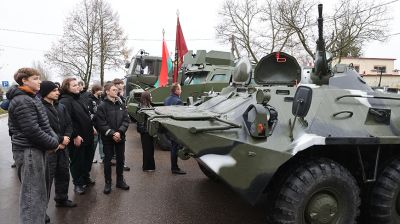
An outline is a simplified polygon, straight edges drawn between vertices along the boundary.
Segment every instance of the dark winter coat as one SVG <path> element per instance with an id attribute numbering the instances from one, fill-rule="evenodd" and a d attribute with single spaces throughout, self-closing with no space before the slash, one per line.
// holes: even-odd
<path id="1" fill-rule="evenodd" d="M 92 120 L 93 125 L 96 127 L 95 117 L 96 111 L 97 113 L 97 108 L 100 104 L 102 100 L 100 98 L 96 98 L 93 94 L 90 93 L 88 97 L 88 102 L 89 110 Z"/>
<path id="2" fill-rule="evenodd" d="M 51 129 L 46 111 L 41 102 L 34 94 L 26 92 L 18 88 L 13 88 L 7 93 L 7 97 L 10 101 L 9 109 L 9 116 L 8 123 L 11 135 L 11 138 L 13 146 L 13 150 L 22 150 L 28 148 L 36 148 L 44 151 L 49 150 L 55 150 L 58 146 L 58 138 L 52 129 Z"/>
<path id="3" fill-rule="evenodd" d="M 73 129 L 71 137 L 74 138 L 80 135 L 83 139 L 83 145 L 92 145 L 94 141 L 93 128 L 92 121 L 90 115 L 89 109 L 85 100 L 80 98 L 80 94 L 75 94 L 63 93 L 60 98 L 59 103 L 63 104 L 67 110 L 72 122 L 72 129 Z"/>
<path id="4" fill-rule="evenodd" d="M 129 126 L 129 119 L 127 111 L 126 106 L 121 103 L 118 99 L 115 103 L 111 101 L 106 97 L 103 102 L 101 102 L 97 109 L 96 118 L 96 125 L 98 129 L 101 134 L 101 138 L 104 144 L 110 144 L 115 142 L 112 137 L 115 132 L 119 132 L 123 141 L 125 141 L 125 133 Z"/>
<path id="5" fill-rule="evenodd" d="M 54 104 L 51 104 L 43 99 L 42 98 L 42 102 L 46 110 L 49 120 L 50 125 L 54 132 L 57 134 L 60 145 L 63 141 L 65 135 L 66 136 L 71 137 L 72 133 L 72 125 L 70 117 L 68 112 L 64 105 L 57 102 L 54 102 Z"/>
<path id="6" fill-rule="evenodd" d="M 171 94 L 171 95 L 167 97 L 164 101 L 164 105 L 166 106 L 175 105 L 184 105 L 179 96 L 175 94 Z"/>

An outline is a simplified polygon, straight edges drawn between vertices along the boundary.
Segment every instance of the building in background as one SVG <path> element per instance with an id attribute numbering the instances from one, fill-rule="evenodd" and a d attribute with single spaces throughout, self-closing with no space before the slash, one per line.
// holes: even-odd
<path id="1" fill-rule="evenodd" d="M 341 59 L 341 64 L 352 64 L 356 70 L 364 79 L 371 87 L 379 87 L 377 86 L 384 87 L 395 88 L 400 89 L 400 75 L 399 70 L 394 68 L 394 61 L 397 59 L 389 58 L 382 58 L 350 57 L 345 57 Z M 333 64 L 338 63 L 334 61 Z"/>

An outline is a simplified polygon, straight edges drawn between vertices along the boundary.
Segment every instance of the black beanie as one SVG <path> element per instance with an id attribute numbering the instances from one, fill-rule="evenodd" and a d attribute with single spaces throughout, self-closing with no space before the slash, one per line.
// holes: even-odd
<path id="1" fill-rule="evenodd" d="M 42 81 L 40 85 L 40 89 L 39 91 L 40 95 L 44 98 L 45 97 L 52 91 L 56 88 L 58 88 L 58 86 L 54 83 L 50 81 Z"/>

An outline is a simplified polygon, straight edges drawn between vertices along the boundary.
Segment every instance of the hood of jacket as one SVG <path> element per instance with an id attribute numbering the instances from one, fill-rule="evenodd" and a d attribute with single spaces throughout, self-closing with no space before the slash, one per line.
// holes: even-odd
<path id="1" fill-rule="evenodd" d="M 6 95 L 7 99 L 11 100 L 15 97 L 19 95 L 26 95 L 35 96 L 24 91 L 17 87 L 20 87 L 16 85 L 15 85 L 11 87 L 10 88 L 7 92 Z"/>

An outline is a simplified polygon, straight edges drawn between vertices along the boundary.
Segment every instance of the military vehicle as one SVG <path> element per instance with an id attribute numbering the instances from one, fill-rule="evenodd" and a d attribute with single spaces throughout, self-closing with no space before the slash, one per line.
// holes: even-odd
<path id="1" fill-rule="evenodd" d="M 195 55 L 191 50 L 184 57 L 184 61 L 183 65 L 184 69 L 179 75 L 178 80 L 182 87 L 182 92 L 181 99 L 186 103 L 190 96 L 195 100 L 201 96 L 204 92 L 215 91 L 221 91 L 224 87 L 228 86 L 231 79 L 231 74 L 234 68 L 234 59 L 232 54 L 228 52 L 198 50 Z M 139 101 L 141 94 L 145 89 L 152 93 L 152 104 L 155 106 L 163 105 L 163 101 L 170 93 L 170 87 L 153 87 L 157 80 L 161 64 L 161 58 L 145 56 L 145 59 L 142 55 L 136 58 L 135 62 L 130 70 L 127 80 L 127 85 L 132 87 L 126 91 L 129 91 L 128 111 L 131 117 L 135 119 Z M 172 83 L 171 73 L 169 75 L 169 84 Z M 144 71 L 152 71 L 148 74 Z M 155 69 L 145 69 L 149 67 Z"/>
<path id="2" fill-rule="evenodd" d="M 312 84 L 295 84 L 300 79 L 301 69 L 295 58 L 283 52 L 276 52 L 263 57 L 255 68 L 254 77 L 257 86 L 244 86 L 249 70 L 249 63 L 243 61 L 237 65 L 234 72 L 233 85 L 226 88 L 217 96 L 198 106 L 170 106 L 140 111 L 140 119 L 145 119 L 150 135 L 156 135 L 161 130 L 167 131 L 183 148 L 178 152 L 181 159 L 195 158 L 204 174 L 211 179 L 226 183 L 252 204 L 256 203 L 262 194 L 266 197 L 268 223 L 332 224 L 373 223 L 400 223 L 400 98 L 390 94 L 374 92 L 351 66 L 342 64 L 331 67 L 326 53 L 323 37 L 322 5 L 319 5 L 318 36 L 315 65 L 311 75 Z"/>
<path id="3" fill-rule="evenodd" d="M 182 90 L 181 100 L 185 103 L 189 101 L 189 97 L 195 101 L 205 93 L 212 92 L 219 92 L 225 87 L 229 85 L 234 67 L 234 59 L 232 54 L 228 52 L 198 50 L 195 55 L 191 50 L 184 57 L 183 70 L 179 73 L 178 82 L 181 84 Z M 154 85 L 156 83 L 161 67 L 161 58 L 157 57 L 151 57 L 142 53 L 137 57 L 129 70 L 129 74 L 127 80 L 127 86 L 130 86 L 129 92 L 128 107 L 128 112 L 132 120 L 137 120 L 137 110 L 142 92 L 146 90 L 152 93 L 152 106 L 158 106 L 163 105 L 163 101 L 170 93 L 170 86 L 156 88 Z M 171 145 L 169 140 L 161 133 L 157 136 L 156 141 L 162 149 L 169 150 Z M 169 76 L 169 84 L 172 84 L 172 72 Z"/>

